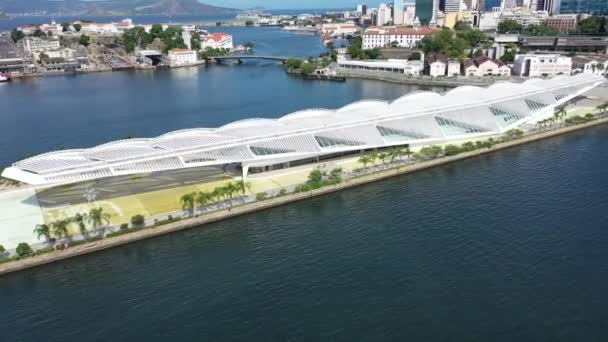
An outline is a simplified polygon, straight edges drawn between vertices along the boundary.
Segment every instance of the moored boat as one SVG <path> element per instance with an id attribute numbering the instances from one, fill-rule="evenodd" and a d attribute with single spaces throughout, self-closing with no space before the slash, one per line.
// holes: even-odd
<path id="1" fill-rule="evenodd" d="M 10 74 L 0 74 L 0 82 L 7 82 L 11 80 L 11 78 Z"/>

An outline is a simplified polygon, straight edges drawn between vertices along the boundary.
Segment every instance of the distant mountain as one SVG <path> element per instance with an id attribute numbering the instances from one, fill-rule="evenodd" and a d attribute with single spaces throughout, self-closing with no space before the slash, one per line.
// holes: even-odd
<path id="1" fill-rule="evenodd" d="M 196 0 L 100 0 L 94 1 L 72 0 L 2 0 L 0 3 L 0 12 L 13 13 L 37 13 L 71 15 L 123 15 L 156 14 L 176 15 L 183 14 L 205 14 L 228 13 L 236 12 L 236 10 L 228 8 L 218 7 L 202 3 Z"/>

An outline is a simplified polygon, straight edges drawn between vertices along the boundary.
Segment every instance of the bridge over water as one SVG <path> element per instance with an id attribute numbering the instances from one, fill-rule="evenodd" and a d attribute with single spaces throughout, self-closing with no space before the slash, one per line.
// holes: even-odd
<path id="1" fill-rule="evenodd" d="M 226 60 L 235 60 L 240 61 L 248 59 L 257 59 L 268 60 L 279 61 L 284 63 L 286 61 L 292 57 L 281 56 L 259 55 L 231 55 L 227 56 L 221 56 L 213 57 L 211 58 L 219 62 Z"/>

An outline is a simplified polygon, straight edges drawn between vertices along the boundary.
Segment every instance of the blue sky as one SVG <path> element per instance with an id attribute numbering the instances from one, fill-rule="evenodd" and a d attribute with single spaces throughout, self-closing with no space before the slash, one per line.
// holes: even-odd
<path id="1" fill-rule="evenodd" d="M 355 8 L 358 3 L 365 3 L 369 6 L 376 6 L 381 0 L 362 1 L 352 0 L 200 0 L 200 2 L 220 6 L 238 8 L 249 8 L 259 6 L 271 9 L 300 9 L 323 8 Z"/>

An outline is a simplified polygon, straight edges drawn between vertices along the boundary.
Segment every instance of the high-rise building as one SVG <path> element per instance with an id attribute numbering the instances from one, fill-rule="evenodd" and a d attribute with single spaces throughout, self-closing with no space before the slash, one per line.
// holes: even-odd
<path id="1" fill-rule="evenodd" d="M 429 24 L 429 26 L 434 27 L 437 25 L 437 13 L 439 10 L 439 0 L 433 0 L 432 8 L 431 17 Z"/>
<path id="2" fill-rule="evenodd" d="M 404 17 L 403 24 L 406 25 L 413 25 L 415 24 L 416 14 L 416 3 L 414 2 L 406 2 L 403 4 L 404 8 Z"/>
<path id="3" fill-rule="evenodd" d="M 546 11 L 547 12 L 551 15 L 560 13 L 560 7 L 561 1 L 559 0 L 542 0 L 543 6 L 540 10 Z M 606 4 L 606 0 L 604 0 L 604 4 Z"/>
<path id="4" fill-rule="evenodd" d="M 393 5 L 393 23 L 396 25 L 403 25 L 404 23 L 404 9 L 403 0 L 394 0 Z"/>
<path id="5" fill-rule="evenodd" d="M 445 8 L 444 12 L 447 14 L 448 13 L 455 13 L 460 12 L 461 8 L 461 0 L 446 0 L 445 3 Z"/>
<path id="6" fill-rule="evenodd" d="M 559 7 L 559 13 L 587 13 L 597 15 L 608 15 L 608 4 L 606 0 L 561 0 L 561 4 Z"/>
<path id="7" fill-rule="evenodd" d="M 501 9 L 503 10 L 508 9 L 512 9 L 516 7 L 517 7 L 517 5 L 516 0 L 502 0 L 501 3 Z"/>
<path id="8" fill-rule="evenodd" d="M 391 9 L 386 3 L 381 3 L 378 8 L 377 19 L 377 25 L 380 26 L 384 25 L 388 23 L 392 20 Z"/>
<path id="9" fill-rule="evenodd" d="M 357 5 L 357 13 L 360 15 L 366 15 L 367 13 L 367 5 L 365 4 L 361 4 Z"/>

